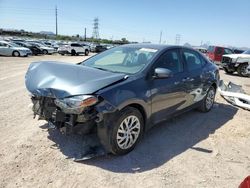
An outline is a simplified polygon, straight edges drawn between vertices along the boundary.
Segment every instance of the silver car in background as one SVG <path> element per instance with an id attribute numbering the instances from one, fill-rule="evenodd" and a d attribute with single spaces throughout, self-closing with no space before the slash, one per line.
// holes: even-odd
<path id="1" fill-rule="evenodd" d="M 44 54 L 52 54 L 56 52 L 56 50 L 54 48 L 46 46 L 46 45 L 36 42 L 27 42 L 35 46 L 40 49 L 43 53 Z"/>
<path id="2" fill-rule="evenodd" d="M 0 41 L 0 55 L 7 56 L 13 56 L 17 57 L 22 56 L 27 56 L 32 54 L 31 50 L 27 48 L 23 47 L 20 46 L 14 43 L 4 41 Z"/>

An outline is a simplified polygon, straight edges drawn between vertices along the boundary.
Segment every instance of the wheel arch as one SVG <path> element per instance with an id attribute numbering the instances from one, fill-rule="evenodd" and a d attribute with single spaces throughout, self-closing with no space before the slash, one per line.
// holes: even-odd
<path id="1" fill-rule="evenodd" d="M 20 56 L 20 52 L 17 50 L 13 50 L 12 52 L 12 56 L 14 56 L 14 53 L 17 52 L 18 52 Z"/>

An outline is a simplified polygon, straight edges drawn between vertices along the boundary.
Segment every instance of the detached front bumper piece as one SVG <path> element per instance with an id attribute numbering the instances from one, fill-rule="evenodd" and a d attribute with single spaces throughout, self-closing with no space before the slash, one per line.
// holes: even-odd
<path id="1" fill-rule="evenodd" d="M 238 106 L 245 109 L 250 110 L 250 95 L 247 95 L 243 89 L 242 90 L 242 86 L 234 84 L 235 83 L 230 82 L 226 85 L 223 81 L 224 80 L 220 80 L 220 81 L 219 85 L 218 90 L 221 96 L 226 100 L 232 104 L 236 106 Z"/>

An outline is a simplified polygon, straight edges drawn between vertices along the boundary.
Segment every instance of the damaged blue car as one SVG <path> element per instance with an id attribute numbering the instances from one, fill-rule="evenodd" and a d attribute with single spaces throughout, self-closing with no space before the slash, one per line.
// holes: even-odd
<path id="1" fill-rule="evenodd" d="M 209 112 L 213 106 L 219 77 L 218 68 L 200 53 L 190 48 L 179 46 L 156 45 L 150 44 L 129 44 L 113 48 L 92 57 L 78 64 L 74 64 L 59 62 L 35 62 L 31 64 L 26 74 L 26 86 L 31 95 L 33 106 L 34 116 L 38 115 L 40 119 L 48 121 L 49 124 L 67 133 L 86 134 L 95 132 L 98 135 L 100 142 L 107 151 L 117 155 L 125 154 L 133 150 L 140 139 L 147 130 L 157 123 L 192 109 L 197 108 L 203 112 Z"/>

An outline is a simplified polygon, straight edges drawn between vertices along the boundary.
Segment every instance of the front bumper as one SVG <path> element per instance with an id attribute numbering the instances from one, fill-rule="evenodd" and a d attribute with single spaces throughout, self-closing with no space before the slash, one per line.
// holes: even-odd
<path id="1" fill-rule="evenodd" d="M 32 96 L 31 98 L 33 105 L 32 109 L 34 113 L 34 117 L 39 116 L 39 120 L 45 120 L 52 124 L 57 128 L 69 133 L 85 134 L 89 133 L 95 126 L 97 118 L 98 120 L 97 112 L 94 107 L 84 109 L 82 113 L 78 115 L 79 114 L 67 114 L 63 112 L 60 108 L 56 106 L 54 102 L 55 100 L 54 98 L 44 97 L 40 97 Z"/>
<path id="2" fill-rule="evenodd" d="M 235 71 L 237 67 L 235 63 L 222 63 L 222 67 L 225 68 L 230 71 Z"/>
<path id="3" fill-rule="evenodd" d="M 32 55 L 32 52 L 31 51 L 27 51 L 19 50 L 20 56 L 25 56 Z"/>

